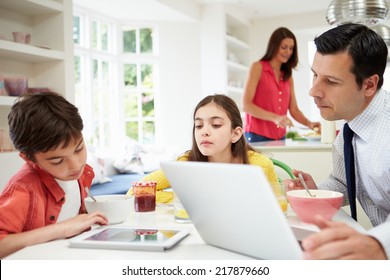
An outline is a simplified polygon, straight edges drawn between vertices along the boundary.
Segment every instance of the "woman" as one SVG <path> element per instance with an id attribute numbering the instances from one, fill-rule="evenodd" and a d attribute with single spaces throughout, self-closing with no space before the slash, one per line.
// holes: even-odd
<path id="1" fill-rule="evenodd" d="M 254 151 L 247 143 L 243 134 L 243 126 L 240 112 L 236 104 L 230 97 L 220 94 L 208 96 L 201 100 L 195 109 L 193 118 L 194 122 L 193 129 L 193 138 L 191 150 L 178 157 L 177 161 L 193 161 L 210 162 L 229 163 L 258 165 L 262 168 L 268 180 L 272 183 L 277 181 L 277 176 L 272 161 L 267 157 Z M 157 181 L 157 188 L 156 203 L 170 203 L 173 198 L 172 192 L 165 192 L 161 190 L 171 187 L 162 170 L 158 170 L 142 178 L 145 180 L 152 180 Z M 130 194 L 133 191 L 129 190 Z"/>
<path id="2" fill-rule="evenodd" d="M 270 38 L 266 53 L 260 60 L 252 64 L 245 88 L 243 99 L 243 105 L 246 115 L 245 136 L 249 142 L 254 142 L 285 139 L 286 127 L 290 127 L 294 124 L 287 115 L 288 110 L 293 119 L 311 129 L 319 131 L 320 127 L 320 122 L 312 122 L 305 117 L 298 107 L 295 95 L 292 74 L 292 69 L 296 67 L 298 63 L 297 43 L 294 35 L 288 28 L 280 27 L 274 31 Z"/>

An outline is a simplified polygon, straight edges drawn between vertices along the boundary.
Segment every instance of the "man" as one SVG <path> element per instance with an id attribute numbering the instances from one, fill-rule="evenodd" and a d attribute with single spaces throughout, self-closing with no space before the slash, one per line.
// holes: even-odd
<path id="1" fill-rule="evenodd" d="M 329 30 L 315 39 L 317 50 L 313 61 L 312 70 L 314 74 L 312 88 L 310 93 L 320 111 L 322 117 L 327 120 L 345 120 L 351 130 L 355 133 L 352 140 L 355 175 L 349 178 L 355 178 L 356 196 L 374 227 L 365 234 L 360 233 L 343 223 L 327 221 L 318 216 L 316 223 L 321 231 L 306 238 L 302 243 L 306 259 L 389 259 L 390 253 L 390 142 L 390 97 L 389 93 L 381 89 L 383 82 L 383 75 L 386 67 L 388 50 L 386 45 L 380 36 L 366 26 L 358 24 L 345 24 Z M 328 179 L 317 186 L 321 189 L 329 189 L 338 191 L 343 193 L 347 205 L 349 195 L 347 185 L 344 152 L 344 136 L 341 130 L 333 145 L 333 169 Z M 317 187 L 309 174 L 304 174 L 305 180 L 312 189 Z M 290 181 L 289 187 L 302 188 L 298 181 Z M 294 170 L 295 176 L 300 171 Z"/>

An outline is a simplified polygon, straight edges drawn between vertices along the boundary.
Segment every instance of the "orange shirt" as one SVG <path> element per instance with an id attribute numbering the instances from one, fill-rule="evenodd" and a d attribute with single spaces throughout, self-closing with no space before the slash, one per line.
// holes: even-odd
<path id="1" fill-rule="evenodd" d="M 254 104 L 263 109 L 279 115 L 286 115 L 287 113 L 290 101 L 290 80 L 285 81 L 280 78 L 280 80 L 276 82 L 276 77 L 268 61 L 259 61 L 262 65 L 262 71 L 260 79 L 257 86 L 253 101 Z M 286 132 L 286 129 L 278 126 L 272 122 L 259 119 L 249 114 L 246 114 L 245 132 L 251 132 L 263 136 L 277 140 L 285 136 Z"/>
<path id="2" fill-rule="evenodd" d="M 65 201 L 65 193 L 52 176 L 40 169 L 25 163 L 23 167 L 8 182 L 0 196 L 0 239 L 1 239 L 12 233 L 18 233 L 28 231 L 45 226 L 56 223 L 58 217 L 61 210 L 62 205 Z M 86 195 L 84 188 L 86 185 L 89 189 L 94 175 L 93 169 L 86 164 L 83 174 L 78 180 L 81 195 L 81 207 L 78 213 L 86 213 L 84 202 Z"/>

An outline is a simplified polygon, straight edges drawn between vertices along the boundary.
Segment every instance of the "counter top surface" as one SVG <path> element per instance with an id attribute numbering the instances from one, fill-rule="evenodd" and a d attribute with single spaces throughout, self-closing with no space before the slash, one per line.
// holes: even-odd
<path id="1" fill-rule="evenodd" d="M 254 142 L 249 144 L 256 150 L 268 150 L 272 149 L 273 150 L 277 149 L 284 150 L 330 150 L 330 152 L 332 148 L 332 144 L 324 144 L 317 140 L 298 141 L 294 141 L 290 139 L 285 139 L 287 140 L 268 141 L 260 142 Z"/>

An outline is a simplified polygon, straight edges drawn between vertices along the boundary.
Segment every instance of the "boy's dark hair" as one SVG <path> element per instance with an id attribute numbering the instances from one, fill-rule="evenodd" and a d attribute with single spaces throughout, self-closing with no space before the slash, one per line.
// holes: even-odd
<path id="1" fill-rule="evenodd" d="M 82 137 L 83 122 L 77 108 L 63 97 L 57 93 L 51 92 L 24 94 L 20 96 L 12 107 L 8 117 L 8 121 L 10 132 L 10 136 L 16 149 L 25 154 L 27 158 L 33 161 L 35 160 L 34 153 L 41 152 L 46 152 L 57 148 L 61 145 L 66 148 L 71 141 Z"/>
<path id="2" fill-rule="evenodd" d="M 353 62 L 351 72 L 355 75 L 357 84 L 361 89 L 364 79 L 376 74 L 379 76 L 378 84 L 377 88 L 380 89 L 383 84 L 383 75 L 385 71 L 387 62 L 388 50 L 387 46 L 383 39 L 374 31 L 364 25 L 351 23 L 338 26 L 325 32 L 314 40 L 318 52 L 324 55 L 345 52 L 351 55 Z"/>

